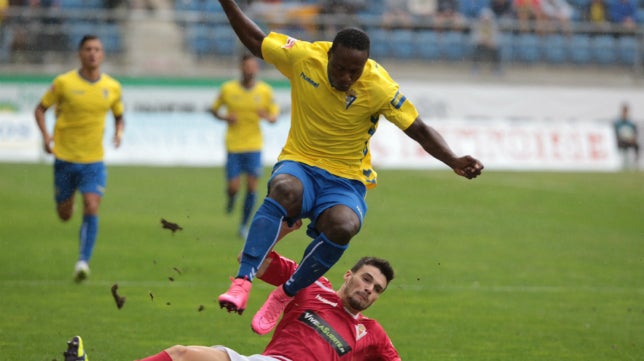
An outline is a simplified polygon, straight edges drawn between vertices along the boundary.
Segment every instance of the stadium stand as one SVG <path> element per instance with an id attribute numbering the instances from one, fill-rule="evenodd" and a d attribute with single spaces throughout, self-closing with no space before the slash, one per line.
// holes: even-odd
<path id="1" fill-rule="evenodd" d="M 538 64 L 552 66 L 575 66 L 580 65 L 629 68 L 639 71 L 643 69 L 644 49 L 644 0 L 639 0 L 635 28 L 628 28 L 619 24 L 607 23 L 600 27 L 585 20 L 590 0 L 567 0 L 574 9 L 573 22 L 569 30 L 552 28 L 548 31 L 521 31 L 515 18 L 505 18 L 498 22 L 501 30 L 500 51 L 503 64 L 521 66 Z M 0 65 L 41 59 L 43 54 L 24 57 L 21 53 L 46 52 L 66 53 L 76 48 L 79 39 L 86 33 L 95 33 L 103 39 L 106 52 L 115 56 L 122 56 L 136 49 L 137 44 L 128 44 L 124 34 L 136 29 L 138 21 L 146 21 L 129 8 L 133 2 L 122 2 L 121 11 L 116 13 L 107 9 L 103 0 L 62 0 L 52 3 L 59 5 L 45 9 L 15 6 L 9 8 L 0 33 Z M 369 0 L 369 6 L 357 13 L 355 25 L 366 29 L 372 38 L 372 56 L 378 59 L 442 62 L 448 64 L 470 62 L 473 47 L 469 26 L 481 10 L 490 6 L 491 0 L 459 0 L 459 10 L 468 21 L 462 29 L 439 27 L 430 16 L 413 16 L 413 26 L 388 29 L 381 27 L 385 0 Z M 229 27 L 217 0 L 157 0 L 167 4 L 169 13 L 156 16 L 182 35 L 183 49 L 197 59 L 236 57 L 241 48 Z M 283 31 L 306 40 L 319 40 L 329 35 L 319 30 L 325 22 L 333 23 L 334 19 L 313 13 L 316 4 L 315 0 L 283 0 L 270 7 L 275 11 L 251 12 L 253 17 L 267 30 Z M 61 29 L 65 40 L 60 48 L 40 48 L 36 42 L 37 36 L 29 36 L 27 45 L 20 38 L 21 28 L 27 28 L 29 34 L 54 34 Z M 299 21 L 288 13 L 306 17 L 304 21 Z M 306 12 L 297 12 L 298 7 L 306 7 Z M 48 23 L 41 20 L 46 17 L 55 20 Z M 607 5 L 620 0 L 606 0 Z"/>

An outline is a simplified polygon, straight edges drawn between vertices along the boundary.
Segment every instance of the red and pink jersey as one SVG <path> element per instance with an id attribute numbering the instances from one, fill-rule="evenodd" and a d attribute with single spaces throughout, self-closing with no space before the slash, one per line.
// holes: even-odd
<path id="1" fill-rule="evenodd" d="M 360 314 L 353 315 L 343 307 L 341 300 L 327 279 L 322 277 L 312 285 L 300 291 L 288 305 L 281 320 L 263 354 L 282 360 L 303 361 L 400 361 L 400 357 L 386 333 L 379 323 Z M 269 267 L 261 278 L 265 282 L 278 286 L 284 283 L 293 273 L 297 265 L 294 261 L 280 256 L 275 251 L 268 256 L 272 259 Z"/>

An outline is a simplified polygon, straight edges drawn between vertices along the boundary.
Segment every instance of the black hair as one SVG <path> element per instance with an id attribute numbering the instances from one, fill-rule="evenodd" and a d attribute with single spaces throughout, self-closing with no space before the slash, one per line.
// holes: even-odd
<path id="1" fill-rule="evenodd" d="M 390 263 L 386 260 L 381 258 L 373 257 L 361 257 L 357 262 L 351 269 L 352 272 L 356 272 L 365 265 L 369 265 L 378 268 L 385 277 L 387 281 L 387 285 L 393 280 L 394 276 L 394 271 Z"/>
<path id="2" fill-rule="evenodd" d="M 334 39 L 330 50 L 333 51 L 337 45 L 341 45 L 347 48 L 362 51 L 367 51 L 368 54 L 370 50 L 370 41 L 369 37 L 367 33 L 360 29 L 351 27 L 352 28 L 346 28 L 342 30 L 337 33 Z"/>
<path id="3" fill-rule="evenodd" d="M 240 62 L 241 63 L 245 62 L 247 60 L 251 59 L 255 57 L 252 53 L 248 52 L 244 52 L 241 57 Z"/>
<path id="4" fill-rule="evenodd" d="M 91 40 L 95 40 L 99 39 L 99 37 L 95 35 L 91 34 L 87 34 L 83 36 L 79 42 L 78 49 L 79 50 L 81 50 L 83 46 L 86 42 Z"/>

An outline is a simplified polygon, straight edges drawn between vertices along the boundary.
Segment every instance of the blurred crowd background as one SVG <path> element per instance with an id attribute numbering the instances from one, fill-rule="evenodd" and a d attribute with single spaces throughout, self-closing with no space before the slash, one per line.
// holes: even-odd
<path id="1" fill-rule="evenodd" d="M 372 57 L 383 62 L 400 61 L 412 64 L 433 64 L 443 69 L 467 66 L 471 73 L 484 72 L 502 77 L 508 70 L 535 67 L 572 70 L 582 68 L 613 70 L 636 78 L 641 77 L 644 54 L 644 0 L 306 0 L 238 1 L 265 30 L 285 32 L 295 37 L 307 40 L 331 39 L 338 29 L 347 26 L 358 26 L 368 31 L 372 39 Z M 75 64 L 78 41 L 85 33 L 94 33 L 103 39 L 109 66 L 119 74 L 185 76 L 231 68 L 243 50 L 230 28 L 217 0 L 0 0 L 0 73 L 58 72 Z"/>

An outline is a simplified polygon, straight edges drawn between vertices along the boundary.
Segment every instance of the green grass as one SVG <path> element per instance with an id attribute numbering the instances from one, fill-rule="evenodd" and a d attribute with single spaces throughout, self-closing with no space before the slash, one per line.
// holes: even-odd
<path id="1" fill-rule="evenodd" d="M 343 272 L 361 255 L 376 255 L 390 259 L 398 273 L 390 288 L 367 315 L 377 318 L 385 326 L 404 360 L 504 360 L 541 361 L 644 360 L 644 174 L 547 173 L 491 172 L 472 182 L 457 177 L 448 171 L 412 171 L 380 170 L 380 186 L 368 194 L 369 213 L 363 229 L 338 264 L 327 274 L 338 286 Z M 109 167 L 108 190 L 101 206 L 99 238 L 94 254 L 91 279 L 81 286 L 71 282 L 71 274 L 76 255 L 80 213 L 67 223 L 60 222 L 54 212 L 51 167 L 46 165 L 0 164 L 0 360 L 59 361 L 67 339 L 77 333 L 83 336 L 92 361 L 131 360 L 153 354 L 173 344 L 225 344 L 245 353 L 259 352 L 269 339 L 252 334 L 248 323 L 271 289 L 258 282 L 254 288 L 247 313 L 240 317 L 220 310 L 214 299 L 228 287 L 228 277 L 237 270 L 235 256 L 243 244 L 236 236 L 238 215 L 224 216 L 224 180 L 220 168 Z M 279 251 L 299 261 L 309 239 L 300 231 L 278 244 Z M 128 302 L 118 311 L 109 292 L 115 282 Z M 185 229 L 174 234 L 160 227 L 160 217 L 180 224 Z"/>

